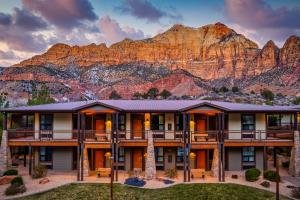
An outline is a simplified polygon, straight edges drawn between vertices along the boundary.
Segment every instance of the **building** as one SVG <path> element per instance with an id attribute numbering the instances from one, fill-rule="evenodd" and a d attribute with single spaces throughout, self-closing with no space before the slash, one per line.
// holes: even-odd
<path id="1" fill-rule="evenodd" d="M 35 165 L 40 163 L 54 170 L 63 171 L 78 170 L 78 180 L 83 180 L 84 176 L 88 176 L 90 172 L 100 168 L 110 168 L 112 162 L 115 167 L 116 180 L 119 169 L 129 171 L 135 169 L 145 170 L 147 175 L 155 174 L 155 170 L 178 169 L 184 172 L 184 181 L 190 181 L 191 173 L 194 169 L 202 169 L 210 172 L 212 176 L 218 176 L 220 181 L 224 181 L 224 171 L 241 170 L 254 167 L 263 170 L 267 170 L 267 151 L 272 150 L 276 158 L 276 147 L 289 147 L 292 151 L 290 170 L 295 176 L 300 176 L 299 124 L 300 120 L 300 107 L 256 105 L 211 101 L 189 100 L 97 100 L 95 101 L 87 101 L 30 106 L 1 109 L 5 116 L 1 150 L 1 158 L 2 169 L 17 159 L 23 159 L 30 173 Z"/>

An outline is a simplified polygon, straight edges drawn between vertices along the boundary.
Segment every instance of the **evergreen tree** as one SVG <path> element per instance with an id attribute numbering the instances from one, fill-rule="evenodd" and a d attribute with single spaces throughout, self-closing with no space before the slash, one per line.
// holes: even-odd
<path id="1" fill-rule="evenodd" d="M 110 95 L 109 98 L 110 99 L 117 100 L 123 98 L 116 92 L 118 91 L 113 90 Z"/>
<path id="2" fill-rule="evenodd" d="M 151 99 L 155 99 L 159 94 L 159 90 L 156 88 L 150 88 L 147 93 L 147 94 L 150 98 Z"/>
<path id="3" fill-rule="evenodd" d="M 164 99 L 166 99 L 172 95 L 168 90 L 164 89 L 159 95 Z"/>
<path id="4" fill-rule="evenodd" d="M 36 89 L 32 91 L 32 98 L 28 100 L 27 105 L 37 105 L 53 103 L 56 101 L 50 96 L 50 94 L 46 85 L 44 83 L 41 88 L 40 90 L 36 90 Z"/>

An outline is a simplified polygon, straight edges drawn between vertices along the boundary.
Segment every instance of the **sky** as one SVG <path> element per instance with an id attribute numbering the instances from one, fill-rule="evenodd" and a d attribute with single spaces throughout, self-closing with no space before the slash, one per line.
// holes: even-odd
<path id="1" fill-rule="evenodd" d="M 126 38 L 135 39 L 144 39 L 165 31 L 175 24 L 181 24 L 192 27 L 198 27 L 219 22 L 223 23 L 237 32 L 256 42 L 261 48 L 269 40 L 273 40 L 280 48 L 290 35 L 300 35 L 300 0 L 185 0 L 0 0 L 0 66 L 6 67 L 44 52 L 55 43 L 65 43 L 71 45 L 81 45 L 105 43 L 109 46 Z"/>

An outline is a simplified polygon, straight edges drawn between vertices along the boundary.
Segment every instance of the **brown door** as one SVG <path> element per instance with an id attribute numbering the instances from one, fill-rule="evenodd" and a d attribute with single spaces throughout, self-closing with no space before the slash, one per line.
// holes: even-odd
<path id="1" fill-rule="evenodd" d="M 133 149 L 133 168 L 141 168 L 142 170 L 142 155 L 143 157 L 142 153 L 142 149 Z"/>
<path id="2" fill-rule="evenodd" d="M 142 120 L 140 119 L 133 119 L 133 137 L 136 138 L 142 138 L 142 128 L 143 130 L 142 124 Z"/>
<path id="3" fill-rule="evenodd" d="M 95 165 L 95 169 L 98 168 L 103 168 L 104 166 L 104 152 L 99 150 L 96 150 L 94 154 Z"/>
<path id="4" fill-rule="evenodd" d="M 205 150 L 199 150 L 201 151 L 197 151 L 197 168 L 200 169 L 205 169 L 206 167 L 205 168 L 206 164 L 206 157 Z"/>
<path id="5" fill-rule="evenodd" d="M 196 131 L 203 132 L 206 130 L 206 121 L 202 119 L 200 119 L 196 121 Z"/>
<path id="6" fill-rule="evenodd" d="M 101 119 L 97 119 L 95 123 L 95 127 L 96 133 L 101 134 L 101 133 L 105 133 L 105 120 Z"/>

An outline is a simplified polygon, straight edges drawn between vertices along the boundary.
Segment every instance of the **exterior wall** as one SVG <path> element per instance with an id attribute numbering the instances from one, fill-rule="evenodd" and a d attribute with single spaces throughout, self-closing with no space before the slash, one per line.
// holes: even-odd
<path id="1" fill-rule="evenodd" d="M 256 147 L 255 157 L 256 161 L 256 168 L 261 169 L 259 170 L 263 171 L 264 162 L 263 161 L 263 148 L 261 147 Z"/>
<path id="2" fill-rule="evenodd" d="M 241 154 L 242 149 L 239 147 L 235 147 L 233 148 L 228 148 L 227 150 L 228 156 L 227 163 L 228 161 L 227 167 L 228 165 L 228 170 L 231 171 L 237 171 L 241 170 L 241 161 L 242 163 L 241 159 L 242 153 Z"/>
<path id="3" fill-rule="evenodd" d="M 106 120 L 105 124 L 106 130 L 107 133 L 111 133 L 112 129 L 112 115 L 110 114 L 106 114 Z M 108 137 L 109 140 L 111 138 L 111 134 L 109 134 Z"/>
<path id="4" fill-rule="evenodd" d="M 131 150 L 129 148 L 125 148 L 125 169 L 126 171 L 130 171 L 131 169 Z"/>
<path id="5" fill-rule="evenodd" d="M 261 131 L 265 131 L 266 129 L 266 118 L 264 113 L 256 113 L 255 116 L 256 123 L 255 126 L 256 130 Z M 266 134 L 267 133 L 263 132 L 260 134 L 256 134 L 256 139 L 264 139 L 266 138 Z"/>
<path id="6" fill-rule="evenodd" d="M 131 114 L 130 113 L 126 113 L 126 130 L 131 130 Z M 131 135 L 130 131 L 127 131 L 126 134 L 126 139 L 130 139 Z"/>
<path id="7" fill-rule="evenodd" d="M 54 130 L 53 138 L 56 139 L 72 139 L 72 114 L 70 113 L 56 113 L 52 116 L 54 117 L 53 122 L 53 132 Z"/>
<path id="8" fill-rule="evenodd" d="M 39 113 L 35 113 L 34 116 L 35 123 L 34 124 L 35 135 L 35 139 L 39 139 L 39 134 L 40 124 Z"/>
<path id="9" fill-rule="evenodd" d="M 237 113 L 229 113 L 228 116 L 228 130 L 231 131 L 241 131 L 241 114 Z M 241 135 L 238 133 L 229 133 L 229 139 L 241 139 Z"/>
<path id="10" fill-rule="evenodd" d="M 194 114 L 190 114 L 190 131 L 194 131 L 195 129 L 195 123 L 194 118 Z"/>
<path id="11" fill-rule="evenodd" d="M 53 170 L 64 171 L 68 171 L 72 170 L 73 155 L 72 148 L 68 147 L 59 147 L 57 148 L 53 148 Z"/>

